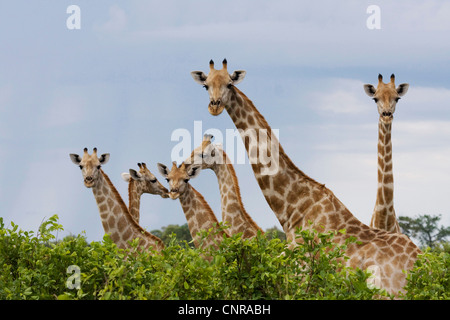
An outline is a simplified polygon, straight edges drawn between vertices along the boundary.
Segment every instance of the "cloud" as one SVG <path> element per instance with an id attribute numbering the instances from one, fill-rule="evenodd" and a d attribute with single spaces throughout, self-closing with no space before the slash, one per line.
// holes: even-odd
<path id="1" fill-rule="evenodd" d="M 393 141 L 393 158 L 395 205 L 397 215 L 438 214 L 443 214 L 443 223 L 448 224 L 450 221 L 448 205 L 441 200 L 446 198 L 450 191 L 450 143 L 450 121 L 397 122 L 394 120 L 392 137 Z M 338 126 L 323 126 L 321 130 L 327 130 L 326 134 L 316 137 L 313 150 L 301 169 L 318 181 L 327 185 L 358 219 L 367 224 L 369 223 L 375 201 L 376 190 L 377 154 L 376 147 L 377 143 L 376 126 L 362 125 L 357 124 Z M 330 141 L 330 136 L 336 138 Z"/>
<path id="2" fill-rule="evenodd" d="M 381 19 L 385 18 L 390 21 L 390 25 L 398 30 L 407 30 L 408 32 L 419 31 L 450 31 L 450 22 L 448 18 L 450 14 L 450 4 L 447 2 L 432 0 L 430 1 L 411 1 L 406 4 L 406 2 L 392 2 L 380 5 L 381 9 Z"/>
<path id="3" fill-rule="evenodd" d="M 450 98 L 450 90 L 443 87 L 431 87 L 415 86 L 414 83 L 410 83 L 410 87 L 407 93 L 398 104 L 396 110 L 396 118 L 403 117 L 407 119 L 427 119 L 431 118 L 436 120 L 449 119 L 450 121 L 448 114 Z M 426 128 L 430 130 L 434 128 Z"/>
<path id="4" fill-rule="evenodd" d="M 350 79 L 322 79 L 317 89 L 308 96 L 309 106 L 322 115 L 329 115 L 333 116 L 337 114 L 357 114 L 366 113 L 369 111 L 368 104 L 368 100 L 363 90 L 363 82 L 358 80 Z"/>
<path id="5" fill-rule="evenodd" d="M 109 9 L 108 11 L 109 19 L 98 28 L 100 30 L 105 32 L 112 33 L 123 31 L 127 26 L 128 19 L 127 15 L 124 10 L 117 5 L 112 5 Z"/>
<path id="6" fill-rule="evenodd" d="M 442 49 L 449 49 L 449 43 L 444 41 L 435 42 L 435 38 L 429 36 L 430 31 L 437 32 L 437 36 L 444 36 L 450 28 L 450 23 L 446 14 L 450 10 L 449 5 L 434 1 L 415 1 L 410 4 L 380 1 L 382 30 L 369 30 L 366 26 L 366 21 L 369 16 L 366 11 L 369 5 L 355 1 L 345 4 L 326 1 L 308 4 L 291 1 L 262 1 L 256 6 L 250 2 L 215 4 L 203 1 L 190 2 L 185 4 L 170 1 L 163 6 L 155 2 L 136 2 L 129 8 L 131 25 L 122 41 L 138 43 L 152 41 L 162 41 L 166 43 L 176 43 L 179 50 L 185 49 L 181 42 L 206 43 L 210 46 L 235 46 L 257 59 L 262 48 L 265 52 L 264 58 L 278 59 L 298 65 L 334 66 L 338 63 L 367 65 L 369 60 L 371 64 L 385 65 L 387 59 L 393 64 L 400 63 L 406 59 L 416 61 L 424 56 L 435 56 L 443 60 Z M 114 26 L 123 14 L 114 13 L 108 26 Z M 406 57 L 398 52 L 414 51 L 415 55 Z M 116 7 L 115 11 L 119 12 L 124 11 Z"/>

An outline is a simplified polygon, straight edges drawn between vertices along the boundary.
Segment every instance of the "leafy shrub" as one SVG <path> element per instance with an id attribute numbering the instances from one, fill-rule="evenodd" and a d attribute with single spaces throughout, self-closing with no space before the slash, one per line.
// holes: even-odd
<path id="1" fill-rule="evenodd" d="M 415 264 L 414 269 L 409 272 L 407 276 L 407 284 L 405 287 L 406 292 L 404 298 L 408 299 L 433 300 L 439 300 L 450 299 L 450 254 L 447 252 L 435 252 L 428 248 L 424 253 L 420 255 Z"/>
<path id="2" fill-rule="evenodd" d="M 159 253 L 140 250 L 135 241 L 129 250 L 118 249 L 107 235 L 99 242 L 88 243 L 83 235 L 71 236 L 56 242 L 52 232 L 63 230 L 55 215 L 42 224 L 37 234 L 21 230 L 13 223 L 6 229 L 0 217 L 0 299 L 241 299 L 367 299 L 384 296 L 378 289 L 368 287 L 366 283 L 369 274 L 360 270 L 349 269 L 344 266 L 346 245 L 337 245 L 332 242 L 335 232 L 321 233 L 300 229 L 297 234 L 304 243 L 292 249 L 286 241 L 260 234 L 252 239 L 242 239 L 239 234 L 224 239 L 217 249 L 193 249 L 190 243 L 181 241 L 172 236 L 167 246 Z M 448 298 L 448 254 L 442 264 L 442 257 L 429 253 L 427 263 L 423 259 L 409 276 L 408 291 L 404 298 Z M 68 266 L 76 266 L 76 272 L 69 271 Z"/>

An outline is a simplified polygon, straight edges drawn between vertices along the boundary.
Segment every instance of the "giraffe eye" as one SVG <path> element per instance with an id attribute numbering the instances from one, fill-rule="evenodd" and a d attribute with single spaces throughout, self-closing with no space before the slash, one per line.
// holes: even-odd
<path id="1" fill-rule="evenodd" d="M 168 182 L 170 182 L 170 179 L 168 178 L 164 179 Z"/>
<path id="2" fill-rule="evenodd" d="M 98 165 L 97 167 L 98 171 L 101 167 L 101 165 Z"/>
<path id="3" fill-rule="evenodd" d="M 375 102 L 376 104 L 378 102 L 378 98 L 373 98 L 373 99 Z"/>
<path id="4" fill-rule="evenodd" d="M 189 179 L 184 179 L 184 182 L 187 183 L 189 182 Z"/>
<path id="5" fill-rule="evenodd" d="M 227 86 L 228 89 L 231 89 L 232 85 L 232 83 L 229 83 Z"/>
<path id="6" fill-rule="evenodd" d="M 157 180 L 155 178 L 154 180 L 150 180 L 151 183 L 155 183 Z"/>
<path id="7" fill-rule="evenodd" d="M 207 91 L 209 87 L 207 85 L 203 85 L 203 86 Z"/>
<path id="8" fill-rule="evenodd" d="M 83 169 L 83 166 L 81 165 L 78 166 L 80 167 L 78 168 Z"/>
<path id="9" fill-rule="evenodd" d="M 395 97 L 395 102 L 397 102 L 402 98 L 398 97 L 396 99 Z"/>

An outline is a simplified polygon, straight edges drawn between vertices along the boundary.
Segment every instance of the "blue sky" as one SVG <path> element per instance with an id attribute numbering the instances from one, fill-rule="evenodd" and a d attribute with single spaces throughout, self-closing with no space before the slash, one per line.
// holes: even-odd
<path id="1" fill-rule="evenodd" d="M 450 80 L 449 3 L 440 1 L 250 1 L 213 2 L 209 1 L 30 1 L 16 0 L 0 4 L 0 187 L 0 215 L 8 223 L 12 220 L 24 230 L 36 230 L 43 219 L 57 213 L 65 229 L 64 234 L 85 232 L 89 240 L 101 240 L 103 231 L 93 193 L 84 187 L 79 169 L 69 160 L 69 153 L 82 153 L 83 147 L 97 147 L 100 153 L 111 153 L 111 159 L 104 169 L 127 202 L 127 186 L 119 175 L 143 161 L 164 184 L 156 168 L 156 162 L 171 163 L 171 150 L 178 142 L 170 139 L 176 129 L 185 129 L 193 133 L 194 121 L 201 121 L 203 130 L 211 128 L 223 131 L 236 128 L 226 113 L 214 118 L 207 112 L 208 94 L 190 77 L 190 70 L 208 71 L 208 61 L 213 58 L 218 64 L 227 57 L 229 70 L 245 69 L 248 75 L 238 86 L 253 102 L 274 129 L 278 129 L 282 147 L 298 167 L 316 180 L 327 185 L 361 222 L 368 224 L 375 204 L 376 184 L 376 156 L 378 114 L 374 103 L 363 91 L 363 83 L 376 84 L 378 72 L 386 77 L 395 72 L 397 84 L 408 82 L 411 88 L 397 105 L 392 131 L 396 215 L 441 214 L 446 225 L 450 224 Z M 263 229 L 279 224 L 261 194 L 248 163 L 235 165 L 246 209 Z M 149 230 L 175 223 L 186 223 L 179 201 L 145 195 L 142 202 L 141 225 Z M 216 179 L 212 171 L 204 171 L 192 183 L 204 196 L 220 218 L 220 200 Z M 67 7 L 74 4 L 81 8 L 81 30 L 70 30 L 66 27 Z M 381 30 L 371 30 L 366 27 L 367 7 L 374 4 L 380 7 Z"/>

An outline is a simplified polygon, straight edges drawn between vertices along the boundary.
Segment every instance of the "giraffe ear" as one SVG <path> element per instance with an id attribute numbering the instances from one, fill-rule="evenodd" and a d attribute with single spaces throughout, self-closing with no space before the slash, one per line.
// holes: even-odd
<path id="1" fill-rule="evenodd" d="M 399 96 L 402 96 L 406 94 L 409 88 L 409 84 L 405 83 L 403 83 L 398 86 L 396 90 Z"/>
<path id="2" fill-rule="evenodd" d="M 131 178 L 131 175 L 129 173 L 123 172 L 125 173 L 121 173 L 121 176 L 122 178 L 125 182 L 129 182 Z"/>
<path id="3" fill-rule="evenodd" d="M 81 159 L 78 154 L 69 154 L 71 160 L 74 164 L 79 165 L 79 164 L 81 161 Z"/>
<path id="4" fill-rule="evenodd" d="M 373 97 L 375 93 L 376 90 L 373 85 L 367 84 L 364 85 L 364 90 L 365 92 L 369 97 Z"/>
<path id="5" fill-rule="evenodd" d="M 163 177 L 167 177 L 168 173 L 167 166 L 164 165 L 160 163 L 157 163 L 157 166 L 158 170 Z"/>
<path id="6" fill-rule="evenodd" d="M 107 154 L 102 154 L 98 159 L 101 164 L 103 165 L 107 163 L 109 161 L 110 155 L 109 153 L 105 153 Z"/>
<path id="7" fill-rule="evenodd" d="M 192 71 L 191 74 L 192 78 L 193 76 L 194 81 L 201 85 L 204 85 L 205 80 L 206 82 L 207 76 L 203 73 L 205 72 L 199 71 Z"/>
<path id="8" fill-rule="evenodd" d="M 246 71 L 242 70 L 237 70 L 233 72 L 233 73 L 230 77 L 233 82 L 233 85 L 235 85 L 241 82 L 244 78 L 246 74 Z"/>
<path id="9" fill-rule="evenodd" d="M 191 166 L 190 166 L 187 172 L 188 175 L 190 179 L 192 179 L 196 177 L 200 174 L 201 168 L 201 166 L 199 165 L 193 165 Z"/>
<path id="10" fill-rule="evenodd" d="M 212 141 L 214 138 L 215 137 L 211 134 L 204 134 L 203 139 L 203 141 Z"/>
<path id="11" fill-rule="evenodd" d="M 132 179 L 135 180 L 139 181 L 142 180 L 142 176 L 135 170 L 133 169 L 129 169 L 129 174 Z"/>

